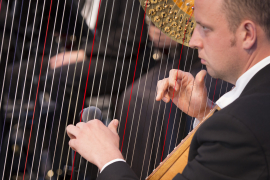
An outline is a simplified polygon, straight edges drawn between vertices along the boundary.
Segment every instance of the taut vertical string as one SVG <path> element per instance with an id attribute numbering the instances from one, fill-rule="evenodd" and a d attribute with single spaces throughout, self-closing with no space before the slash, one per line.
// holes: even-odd
<path id="1" fill-rule="evenodd" d="M 27 162 L 29 150 L 31 137 L 33 124 L 35 113 L 36 108 L 36 104 L 38 96 L 38 93 L 40 82 L 41 73 L 42 67 L 44 56 L 46 44 L 48 29 L 50 20 L 51 10 L 52 4 L 52 0 L 51 1 L 50 7 L 48 20 L 46 32 L 44 45 L 43 50 L 43 52 L 41 64 L 39 76 L 39 78 L 38 82 L 36 95 L 34 108 L 32 120 L 30 133 L 28 143 L 27 153 L 26 158 L 24 171 L 23 180 L 24 180 L 25 176 Z"/>
<path id="2" fill-rule="evenodd" d="M 9 8 L 7 8 L 5 18 L 4 29 L 3 33 L 1 46 L 0 57 L 0 62 L 1 64 L 2 56 L 3 44 L 5 35 L 6 25 L 7 19 Z M 9 2 L 11 1 L 8 1 L 7 7 L 9 7 Z M 0 106 L 1 109 L 2 97 L 0 103 L 1 101 Z M 2 0 L 1 1 L 1 6 L 2 4 Z M 1 9 L 0 11 L 1 13 Z M 12 28 L 11 29 L 12 31 Z"/>
<path id="3" fill-rule="evenodd" d="M 82 112 L 83 112 L 85 100 L 87 87 L 89 74 L 91 65 L 92 57 L 93 53 L 93 49 L 96 35 L 96 31 L 97 27 L 99 14 L 100 10 L 101 0 L 100 0 L 99 5 L 98 13 L 96 23 L 94 35 L 92 46 L 91 56 L 90 57 L 90 61 L 88 69 L 88 73 L 86 82 L 86 86 L 85 89 L 83 102 L 82 107 Z M 74 156 L 72 168 L 70 180 L 72 180 L 73 171 L 76 154 L 76 152 L 75 150 Z M 82 119 L 82 114 L 84 113 L 81 113 L 80 119 L 80 123 Z"/>
<path id="4" fill-rule="evenodd" d="M 22 140 L 22 144 L 21 146 L 19 159 L 18 166 L 19 167 L 20 167 L 21 156 L 22 154 L 22 149 L 23 147 L 25 134 L 26 126 L 27 119 L 29 107 L 31 95 L 34 77 L 34 73 L 32 75 L 30 91 L 30 93 L 29 95 L 27 109 L 25 122 L 24 127 L 23 137 Z M 41 21 L 40 26 L 42 26 L 43 16 L 44 15 L 45 3 L 47 1 L 44 1 L 43 6 Z M 37 48 L 34 62 L 34 66 L 33 71 L 34 72 L 35 72 L 35 67 L 37 58 L 38 48 Z M 30 58 L 31 47 L 30 45 L 29 55 L 28 53 L 27 68 L 26 68 L 28 71 L 28 65 Z M 34 23 L 31 38 L 31 46 L 32 44 L 33 36 L 35 24 L 35 20 L 34 18 Z M 40 27 L 38 38 L 37 47 L 39 46 L 39 42 L 41 33 L 41 29 Z M 27 74 L 27 70 L 26 72 L 24 84 L 23 94 L 24 96 L 26 80 Z M 16 176 L 17 178 L 19 173 L 19 169 L 18 167 Z M 38 2 L 36 5 L 35 18 L 36 16 Z"/>
<path id="5" fill-rule="evenodd" d="M 6 165 L 6 162 L 9 146 L 11 132 L 11 128 L 13 123 L 14 110 L 17 94 L 17 90 L 19 81 L 21 66 L 23 52 L 22 51 L 20 61 L 19 70 L 17 78 L 16 90 L 15 95 L 13 106 L 11 121 L 10 125 L 7 148 L 5 158 L 3 173 L 3 175 L 2 179 L 4 178 L 4 174 Z M 9 100 L 9 95 L 10 91 L 12 78 L 14 65 L 15 57 L 17 46 L 18 37 L 21 20 L 22 9 L 23 7 L 23 0 L 22 3 L 21 7 L 19 23 L 17 35 L 16 44 L 13 60 L 13 63 L 11 77 L 9 87 L 8 98 Z M 23 45 L 22 50 L 25 48 L 24 47 L 25 43 L 26 31 L 28 23 L 29 12 L 30 8 L 31 0 L 30 0 L 28 8 L 27 18 L 26 25 L 24 33 Z M 16 137 L 15 144 L 14 148 L 16 146 L 17 134 L 16 132 Z M 6 121 L 7 108 L 6 109 L 5 115 L 5 119 Z M 13 164 L 13 160 L 12 159 L 11 167 L 12 169 Z M 17 131 L 18 132 L 19 123 L 18 122 Z M 9 176 L 11 177 L 11 170 Z M 8 105 L 8 102 L 7 103 Z M 14 156 L 14 153 L 13 154 Z"/>
<path id="6" fill-rule="evenodd" d="M 66 85 L 68 76 L 70 61 L 71 56 L 69 58 L 68 68 L 67 71 L 66 75 L 67 74 L 66 78 L 64 91 L 63 95 L 60 115 L 58 123 L 58 129 L 57 134 L 55 147 L 54 151 L 54 155 L 52 165 L 52 170 L 53 168 L 54 161 L 55 155 L 56 147 L 58 139 L 59 127 L 60 127 L 59 125 L 61 121 L 62 110 L 64 99 L 66 89 Z M 70 55 L 71 55 L 71 53 L 73 48 L 74 38 L 75 31 L 77 23 L 78 12 L 79 8 L 80 0 L 78 2 L 78 6 L 77 8 L 75 24 L 73 32 L 74 32 L 73 35 L 71 48 Z M 46 163 L 45 164 L 44 173 L 43 173 L 44 175 L 43 180 L 45 177 L 45 173 L 47 165 L 47 162 L 49 154 L 47 151 Z M 51 127 L 51 130 L 50 134 L 48 150 L 50 149 L 50 145 L 52 134 L 53 127 L 52 129 Z M 79 45 L 80 43 L 81 37 L 80 35 Z M 82 27 L 81 29 L 81 35 L 82 33 Z M 82 26 L 83 28 L 83 23 Z M 55 113 L 55 111 L 53 112 Z M 53 115 L 55 116 L 55 114 Z M 78 53 L 77 54 L 78 56 Z M 56 110 L 56 107 L 55 108 Z"/>
<path id="7" fill-rule="evenodd" d="M 11 29 L 9 41 L 8 50 L 6 61 L 6 64 L 5 69 L 3 82 L 2 85 L 3 83 L 2 89 L 0 101 L 1 102 L 0 105 L 2 102 L 3 95 L 5 80 L 7 67 L 9 54 L 10 48 L 11 39 L 13 27 L 15 12 L 16 11 L 14 10 L 13 15 Z M 0 153 L 1 155 L 2 143 L 2 142 L 4 134 L 4 129 L 6 121 L 6 117 L 3 124 L 3 126 L 1 139 L 0 146 Z M 14 9 L 15 9 L 16 7 L 17 1 L 15 1 L 15 4 Z M 4 36 L 3 34 L 3 38 L 2 41 L 3 43 Z M 2 54 L 2 49 L 1 52 Z M 9 90 L 10 92 L 10 87 Z"/>
<path id="8" fill-rule="evenodd" d="M 163 147 L 161 158 L 161 162 L 163 158 L 163 154 L 165 146 L 166 139 L 168 127 L 170 118 L 171 111 L 173 102 L 171 102 L 170 112 L 169 114 L 168 123 L 167 125 L 165 137 Z M 183 49 L 183 45 L 182 46 L 180 56 L 178 67 L 178 71 L 179 70 L 181 59 Z M 191 14 L 189 19 L 187 23 L 188 24 L 192 16 L 194 11 L 192 11 L 192 14 Z M 184 44 L 185 37 L 186 33 L 186 29 L 184 32 L 184 34 L 183 43 Z M 172 99 L 174 98 L 174 94 L 175 90 L 173 91 L 173 95 Z M 178 77 L 178 73 L 177 71 L 177 75 Z"/>
<path id="9" fill-rule="evenodd" d="M 146 10 L 147 6 L 145 6 L 145 10 L 144 15 L 142 26 L 140 38 L 138 50 L 137 55 L 135 68 L 133 78 L 132 86 L 130 96 L 128 108 L 126 120 L 125 125 L 124 133 L 121 147 L 121 153 L 122 151 L 123 145 L 125 134 L 127 122 L 129 110 L 131 99 L 133 87 L 135 78 L 136 69 L 139 55 L 140 48 L 142 35 L 143 31 L 143 26 L 144 26 Z M 149 0 L 145 1 L 148 2 L 148 1 Z"/>
<path id="10" fill-rule="evenodd" d="M 71 5 L 69 16 L 68 25 L 66 35 L 64 50 L 63 58 L 61 67 L 60 72 L 60 76 L 58 81 L 58 85 L 56 99 L 53 118 L 52 122 L 51 131 L 51 132 L 49 140 L 49 144 L 47 153 L 47 157 L 48 157 L 49 149 L 50 148 L 51 136 L 54 123 L 56 108 L 58 100 L 58 97 L 60 82 L 62 74 L 63 63 L 66 50 L 66 46 L 68 34 L 70 23 L 71 15 L 73 4 L 73 0 L 72 0 Z M 41 161 L 41 157 L 43 150 L 44 141 L 46 130 L 48 117 L 49 109 L 48 107 L 47 112 L 45 126 L 43 134 L 43 137 L 41 151 L 39 161 L 38 170 L 37 174 L 39 174 L 40 163 Z M 50 105 L 53 83 L 51 84 L 51 88 L 48 106 Z M 62 24 L 61 24 L 60 35 L 59 37 L 61 37 L 62 28 Z M 55 74 L 53 73 L 52 83 L 53 81 L 54 83 L 54 76 Z M 63 23 L 64 16 L 62 16 L 62 23 Z M 63 13 L 63 15 L 65 11 L 65 7 Z M 43 101 L 44 99 L 44 93 L 43 95 Z M 49 67 L 48 65 L 47 69 L 47 71 Z M 55 72 L 55 66 L 54 68 L 54 72 Z M 45 85 L 44 87 L 44 92 L 45 90 Z M 44 175 L 45 177 L 45 172 Z M 56 23 L 56 20 L 55 21 Z M 40 117 L 41 119 L 41 116 Z"/>
<path id="11" fill-rule="evenodd" d="M 154 106 L 153 104 L 152 112 L 151 116 L 150 123 L 148 131 L 146 145 L 144 153 L 143 162 L 142 168 L 141 172 L 140 179 L 142 178 L 143 169 L 145 160 L 146 152 L 149 138 L 151 123 L 152 125 L 153 115 L 154 110 Z M 167 59 L 166 66 L 164 74 L 164 77 L 162 78 L 165 78 L 167 70 L 169 60 L 169 56 L 171 48 L 172 39 L 171 38 L 170 43 Z M 163 44 L 163 49 L 165 49 L 165 45 L 166 39 L 165 37 L 164 46 Z M 161 102 L 160 100 L 159 104 L 159 108 L 158 113 L 159 113 Z M 165 107 L 164 109 L 164 114 L 165 112 Z M 145 127 L 145 122 L 144 125 L 143 127 Z M 154 101 L 155 103 L 155 100 Z"/>
<path id="12" fill-rule="evenodd" d="M 23 90 L 22 94 L 22 98 L 20 106 L 19 116 L 17 129 L 16 132 L 15 143 L 14 147 L 16 147 L 18 134 L 19 126 L 21 118 L 22 105 L 24 100 L 24 96 L 26 81 L 27 74 L 28 70 L 29 60 L 32 44 L 34 30 L 36 18 L 37 9 L 38 5 L 38 0 L 36 4 L 35 15 L 33 25 L 31 39 L 30 43 L 30 47 L 28 57 L 26 71 L 24 82 Z M 26 31 L 28 23 L 29 12 L 29 8 L 28 10 L 27 21 L 25 31 L 23 47 L 22 49 L 24 49 Z M 16 88 L 15 99 L 16 100 L 18 84 L 19 80 L 20 72 L 19 70 L 18 76 Z M 11 163 L 11 167 L 13 167 L 13 166 L 15 151 L 13 151 L 12 159 Z M 21 56 L 21 57 L 20 64 L 21 62 L 22 60 L 23 54 L 23 50 Z M 12 168 L 10 171 L 10 175 L 11 177 Z M 31 0 L 30 0 L 29 4 L 31 4 Z M 21 68 L 21 64 L 20 65 Z M 13 120 L 13 117 L 12 118 Z"/>
<path id="13" fill-rule="evenodd" d="M 71 91 L 69 102 L 68 110 L 67 115 L 65 127 L 67 126 L 68 118 L 70 110 L 71 99 L 73 94 L 73 90 L 75 78 L 75 75 L 77 67 L 78 54 L 80 47 L 80 43 L 79 43 L 77 55 L 73 76 Z M 81 82 L 82 76 L 83 66 L 84 68 L 85 53 L 83 58 L 82 65 L 82 66 L 79 83 L 78 92 L 80 91 Z M 74 126 L 76 112 L 78 99 L 79 94 L 78 93 L 75 105 L 75 110 L 73 120 L 73 124 Z M 58 168 L 59 170 L 61 165 L 63 152 L 64 144 L 64 143 L 62 145 L 60 159 L 59 168 Z M 85 18 L 84 16 L 83 18 L 83 22 L 81 28 L 80 38 L 79 42 L 81 42 L 82 34 L 83 25 Z M 87 47 L 89 34 L 89 29 L 88 28 L 85 48 L 85 52 Z M 64 142 L 65 142 L 66 132 L 66 128 L 65 131 L 63 141 Z M 62 100 L 62 104 L 60 116 L 62 115 L 63 102 Z M 70 148 L 69 146 L 67 156 L 69 157 Z M 59 129 L 59 125 L 58 127 L 57 138 L 58 138 Z M 66 167 L 69 159 L 67 158 L 66 163 Z M 65 180 L 65 176 L 67 171 L 65 171 L 64 178 Z M 53 161 L 54 163 L 55 154 L 54 152 L 54 156 Z M 59 175 L 58 173 L 57 179 L 59 179 Z M 90 22 L 91 20 L 91 16 L 89 21 Z M 66 83 L 67 83 L 67 77 L 66 79 Z M 66 88 L 66 84 L 65 85 L 65 90 Z M 92 9 L 91 7 L 91 11 L 92 13 Z M 93 5 L 93 0 L 92 3 Z M 84 11 L 85 13 L 85 8 Z M 54 147 L 56 148 L 56 146 Z M 56 149 L 54 150 L 56 151 Z"/>
<path id="14" fill-rule="evenodd" d="M 177 112 L 176 110 L 174 121 L 172 132 L 169 145 L 168 154 L 170 153 L 171 144 L 174 130 L 176 117 Z M 190 66 L 189 71 L 190 73 L 192 65 L 193 61 L 194 53 L 195 50 L 193 48 L 193 52 Z M 178 131 L 180 128 L 180 126 L 182 119 L 183 112 L 181 112 L 181 115 L 179 124 L 179 128 Z M 186 60 L 187 62 L 187 58 L 186 56 Z M 182 82 L 181 80 L 181 84 L 182 86 Z M 189 46 L 188 49 L 189 51 Z M 187 55 L 188 57 L 188 54 Z M 176 142 L 177 144 L 177 141 Z"/>

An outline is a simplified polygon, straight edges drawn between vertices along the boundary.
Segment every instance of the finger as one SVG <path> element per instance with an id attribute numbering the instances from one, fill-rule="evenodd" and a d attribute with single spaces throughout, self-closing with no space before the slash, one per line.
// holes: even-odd
<path id="1" fill-rule="evenodd" d="M 205 70 L 202 70 L 196 75 L 195 80 L 195 87 L 199 87 L 197 88 L 202 89 L 205 87 L 205 81 L 204 80 L 207 73 Z"/>
<path id="2" fill-rule="evenodd" d="M 184 72 L 180 70 L 176 70 L 174 69 L 170 71 L 169 82 L 169 86 L 175 89 L 175 91 L 179 91 L 181 86 L 185 86 L 186 84 L 185 85 L 184 81 L 189 79 L 189 74 Z"/>
<path id="3" fill-rule="evenodd" d="M 69 142 L 69 146 L 75 151 L 77 151 L 76 148 L 76 140 L 75 139 L 71 139 Z"/>
<path id="4" fill-rule="evenodd" d="M 168 89 L 169 84 L 168 79 L 169 78 L 165 78 L 165 79 L 158 81 L 157 89 L 157 93 L 156 100 L 159 101 L 163 98 L 166 93 Z"/>
<path id="5" fill-rule="evenodd" d="M 66 126 L 68 127 L 66 128 L 68 136 L 72 139 L 75 139 L 78 135 L 80 131 L 81 130 L 77 127 L 72 125 L 68 125 L 70 126 Z"/>
<path id="6" fill-rule="evenodd" d="M 167 93 L 169 92 L 165 93 L 162 99 L 162 100 L 166 103 L 170 102 L 170 98 L 171 100 L 169 93 Z"/>
<path id="7" fill-rule="evenodd" d="M 108 126 L 108 127 L 113 133 L 118 134 L 117 131 L 117 129 L 119 122 L 117 119 L 113 119 L 115 120 L 112 120 Z"/>
<path id="8" fill-rule="evenodd" d="M 77 127 L 81 129 L 84 127 L 85 123 L 84 122 L 80 122 L 76 124 L 76 128 Z"/>

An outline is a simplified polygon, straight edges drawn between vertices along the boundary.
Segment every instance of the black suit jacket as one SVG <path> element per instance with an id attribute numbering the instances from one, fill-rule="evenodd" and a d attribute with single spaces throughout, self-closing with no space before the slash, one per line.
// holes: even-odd
<path id="1" fill-rule="evenodd" d="M 260 71 L 251 79 L 238 99 L 223 109 L 216 113 L 204 123 L 200 127 L 195 134 L 191 143 L 188 163 L 182 174 L 179 174 L 174 177 L 175 180 L 198 179 L 204 179 L 211 180 L 216 179 L 220 180 L 251 179 L 269 179 L 270 164 L 270 77 L 270 64 Z M 137 178 L 127 164 L 122 162 L 118 162 L 110 165 L 100 174 L 98 179 L 137 179 Z"/>

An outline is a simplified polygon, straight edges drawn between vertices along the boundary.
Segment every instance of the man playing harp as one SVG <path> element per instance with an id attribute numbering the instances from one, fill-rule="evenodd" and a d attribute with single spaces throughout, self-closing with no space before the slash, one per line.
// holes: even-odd
<path id="1" fill-rule="evenodd" d="M 220 98 L 216 103 L 221 109 L 202 124 L 195 134 L 190 146 L 188 162 L 182 174 L 177 174 L 173 179 L 269 179 L 270 147 L 269 137 L 270 117 L 269 109 L 270 105 L 270 22 L 270 0 L 195 0 L 195 19 L 197 24 L 189 45 L 198 49 L 202 64 L 206 65 L 208 73 L 213 77 L 222 79 L 235 85 L 234 89 Z M 98 121 L 94 120 L 84 124 L 80 123 L 75 126 L 69 125 L 66 130 L 71 139 L 69 145 L 89 161 L 97 165 L 101 172 L 99 179 L 137 179 L 124 160 L 119 149 L 119 139 L 116 129 L 118 124 L 117 120 L 113 120 L 108 128 Z M 209 112 L 211 108 L 204 84 L 205 71 L 202 71 L 194 78 L 188 73 L 172 69 L 169 77 L 158 82 L 157 99 L 167 102 L 171 99 L 182 110 L 196 117 L 198 122 L 202 119 L 205 113 Z"/>

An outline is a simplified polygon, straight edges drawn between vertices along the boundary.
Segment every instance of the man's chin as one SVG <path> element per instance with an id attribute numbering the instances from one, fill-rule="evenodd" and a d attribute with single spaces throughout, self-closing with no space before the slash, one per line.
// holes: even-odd
<path id="1" fill-rule="evenodd" d="M 219 75 L 210 68 L 206 66 L 207 72 L 211 77 L 215 79 L 219 79 Z"/>

